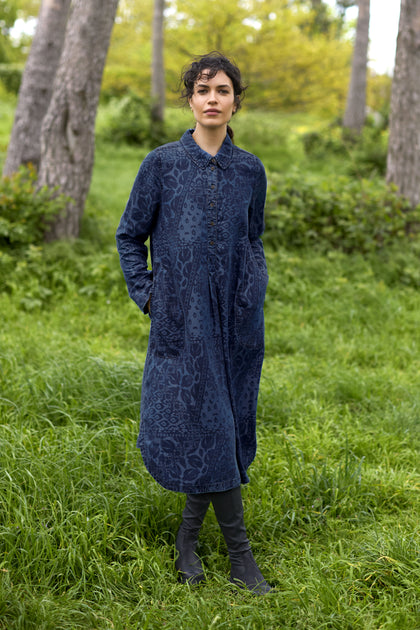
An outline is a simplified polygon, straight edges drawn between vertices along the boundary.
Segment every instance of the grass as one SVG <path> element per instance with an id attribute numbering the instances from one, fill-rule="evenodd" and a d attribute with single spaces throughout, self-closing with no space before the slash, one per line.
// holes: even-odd
<path id="1" fill-rule="evenodd" d="M 213 514 L 206 519 L 200 548 L 208 573 L 208 585 L 196 590 L 177 585 L 172 562 L 173 543 L 182 508 L 182 496 L 163 490 L 146 474 L 135 446 L 139 397 L 147 324 L 127 301 L 90 300 L 76 295 L 34 315 L 17 308 L 5 295 L 0 303 L 4 324 L 0 339 L 2 353 L 1 450 L 2 454 L 1 527 L 2 563 L 1 612 L 4 628 L 384 628 L 419 628 L 419 485 L 418 462 L 419 435 L 418 352 L 419 335 L 415 317 L 420 299 L 414 289 L 385 287 L 371 278 L 361 290 L 354 281 L 367 264 L 347 256 L 338 264 L 309 252 L 297 256 L 286 252 L 269 254 L 272 285 L 267 303 L 267 354 L 262 381 L 259 414 L 259 450 L 244 497 L 249 532 L 257 559 L 278 592 L 258 601 L 227 586 L 228 563 Z M 294 271 L 294 282 L 281 281 Z"/>
<path id="2" fill-rule="evenodd" d="M 99 143 L 95 171 L 83 228 L 84 245 L 59 244 L 42 252 L 52 261 L 64 251 L 71 266 L 97 264 L 90 275 L 101 289 L 77 283 L 77 274 L 45 303 L 23 302 L 18 290 L 0 295 L 0 626 L 1 630 L 132 630 L 137 629 L 334 630 L 415 630 L 420 628 L 419 446 L 420 430 L 418 291 L 395 281 L 387 282 L 393 257 L 332 254 L 323 256 L 314 251 L 267 251 L 270 277 L 266 308 L 267 348 L 259 398 L 258 455 L 250 470 L 251 482 L 243 491 L 248 532 L 259 564 L 276 591 L 261 599 L 233 588 L 228 583 L 228 559 L 213 513 L 208 514 L 200 540 L 200 552 L 206 568 L 207 584 L 195 589 L 177 583 L 173 565 L 173 544 L 183 505 L 183 496 L 163 490 L 147 474 L 135 447 L 141 382 L 149 323 L 127 298 L 121 275 L 116 273 L 113 234 L 143 151 Z"/>

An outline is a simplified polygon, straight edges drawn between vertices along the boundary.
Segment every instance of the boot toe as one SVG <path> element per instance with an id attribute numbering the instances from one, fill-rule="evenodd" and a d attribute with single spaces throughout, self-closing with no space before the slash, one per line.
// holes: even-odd
<path id="1" fill-rule="evenodd" d="M 182 583 L 188 583 L 192 585 L 197 584 L 205 580 L 203 569 L 201 562 L 197 556 L 194 560 L 189 562 L 180 556 L 179 556 L 175 562 L 175 567 L 178 572 L 178 580 Z"/>
<path id="2" fill-rule="evenodd" d="M 262 595 L 266 594 L 272 590 L 271 586 L 268 583 L 263 576 L 256 562 L 250 549 L 242 553 L 231 554 L 231 582 L 258 595 Z"/>
<path id="3" fill-rule="evenodd" d="M 204 573 L 189 573 L 182 571 L 178 570 L 178 581 L 183 584 L 197 585 L 205 581 Z"/>
<path id="4" fill-rule="evenodd" d="M 247 590 L 251 592 L 256 595 L 265 595 L 273 590 L 266 580 L 252 582 L 240 580 L 239 578 L 231 578 L 230 580 L 233 585 L 237 586 L 242 589 Z"/>

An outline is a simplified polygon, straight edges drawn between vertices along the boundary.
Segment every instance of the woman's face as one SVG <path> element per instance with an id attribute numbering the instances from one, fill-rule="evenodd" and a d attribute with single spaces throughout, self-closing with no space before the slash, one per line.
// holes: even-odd
<path id="1" fill-rule="evenodd" d="M 192 96 L 189 100 L 190 106 L 197 124 L 209 129 L 219 128 L 227 125 L 236 109 L 233 85 L 231 79 L 222 71 L 218 71 L 216 75 L 212 78 L 208 78 L 208 72 L 205 69 L 194 85 L 194 92 Z"/>

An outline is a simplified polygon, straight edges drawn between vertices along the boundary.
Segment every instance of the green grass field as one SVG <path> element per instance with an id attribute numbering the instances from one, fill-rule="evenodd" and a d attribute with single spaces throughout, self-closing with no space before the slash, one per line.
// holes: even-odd
<path id="1" fill-rule="evenodd" d="M 12 279 L 1 279 L 6 288 L 0 296 L 0 624 L 1 630 L 162 630 L 232 629 L 237 630 L 420 630 L 420 474 L 419 469 L 420 423 L 420 294 L 416 288 L 390 281 L 393 257 L 283 250 L 267 252 L 270 280 L 266 304 L 266 355 L 259 398 L 258 455 L 250 470 L 251 484 L 243 490 L 247 525 L 255 556 L 275 591 L 261 599 L 228 584 L 229 559 L 212 511 L 207 515 L 198 548 L 206 566 L 207 583 L 195 589 L 178 583 L 173 566 L 174 541 L 183 505 L 183 496 L 163 490 L 147 475 L 136 447 L 141 380 L 148 334 L 148 321 L 127 297 L 112 238 L 144 150 L 100 144 L 80 244 L 57 244 L 33 253 L 52 262 L 66 255 L 67 272 L 56 279 L 57 293 L 39 300 L 41 279 L 33 276 L 34 293 L 15 279 L 24 278 L 26 260 Z M 303 158 L 295 135 L 287 143 L 296 149 L 296 166 L 303 168 Z M 6 112 L 0 119 L 2 149 L 10 120 Z M 89 270 L 89 284 L 77 282 L 84 274 L 78 267 Z M 298 126 L 298 121 L 282 119 L 280 126 Z M 278 168 L 288 160 L 278 148 Z M 268 160 L 277 148 L 267 145 Z M 405 256 L 404 246 L 394 255 Z M 263 143 L 258 152 L 264 160 Z"/>

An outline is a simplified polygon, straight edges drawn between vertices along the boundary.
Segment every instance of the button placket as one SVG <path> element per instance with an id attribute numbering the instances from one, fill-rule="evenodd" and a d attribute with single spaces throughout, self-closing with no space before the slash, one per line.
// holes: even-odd
<path id="1" fill-rule="evenodd" d="M 211 260 L 216 251 L 217 233 L 217 174 L 216 161 L 213 157 L 210 161 L 208 169 L 208 186 L 207 197 L 208 201 L 207 222 L 208 243 L 209 259 Z"/>

